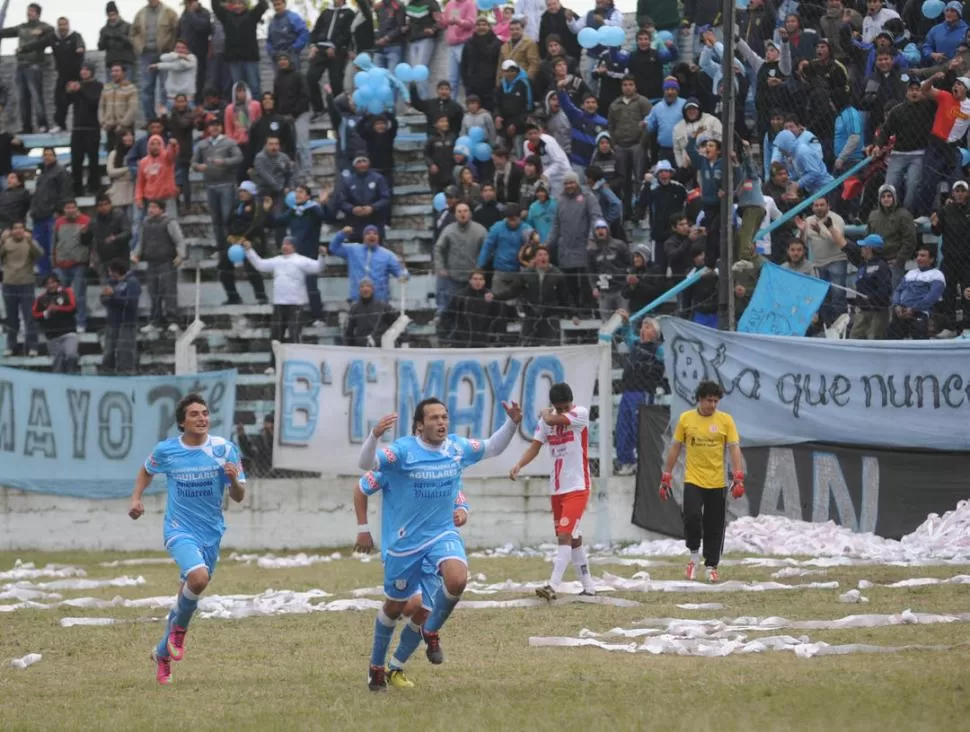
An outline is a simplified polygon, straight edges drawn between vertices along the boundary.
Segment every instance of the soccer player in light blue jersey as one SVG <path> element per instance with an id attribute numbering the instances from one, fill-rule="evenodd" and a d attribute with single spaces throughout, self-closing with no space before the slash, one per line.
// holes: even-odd
<path id="1" fill-rule="evenodd" d="M 175 605 L 169 613 L 164 635 L 152 654 L 156 667 L 156 679 L 162 685 L 171 685 L 171 662 L 183 659 L 185 637 L 190 620 L 197 607 L 200 595 L 208 585 L 218 560 L 221 539 L 225 531 L 223 500 L 226 487 L 232 500 L 240 502 L 244 499 L 246 481 L 237 447 L 227 440 L 209 434 L 209 411 L 205 400 L 199 394 L 189 394 L 178 403 L 174 416 L 181 435 L 158 443 L 136 477 L 129 515 L 136 520 L 145 512 L 141 497 L 157 473 L 167 477 L 167 502 L 164 520 L 164 545 L 180 568 L 182 584 Z"/>
<path id="2" fill-rule="evenodd" d="M 467 439 L 448 432 L 448 412 L 444 403 L 432 397 L 417 404 L 412 424 L 414 434 L 400 439 L 378 451 L 379 438 L 398 420 L 396 414 L 381 418 L 362 448 L 360 467 L 369 471 L 361 479 L 353 497 L 358 524 L 357 546 L 373 545 L 366 519 L 368 496 L 383 492 L 381 539 L 381 550 L 385 573 L 385 602 L 376 619 L 368 682 L 371 691 L 386 691 L 388 682 L 385 661 L 395 625 L 411 597 L 420 593 L 424 567 L 435 567 L 442 580 L 435 593 L 430 614 L 421 628 L 411 622 L 403 629 L 391 669 L 397 673 L 424 638 L 429 661 L 437 665 L 445 660 L 438 633 L 458 602 L 467 582 L 467 562 L 463 541 L 455 526 L 455 500 L 461 489 L 463 470 L 482 460 L 499 455 L 508 447 L 523 416 L 516 402 L 502 403 L 508 418 L 488 440 Z"/>

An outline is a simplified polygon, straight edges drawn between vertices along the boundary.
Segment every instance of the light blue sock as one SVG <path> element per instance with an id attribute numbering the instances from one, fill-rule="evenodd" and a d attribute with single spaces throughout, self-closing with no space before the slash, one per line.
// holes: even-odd
<path id="1" fill-rule="evenodd" d="M 167 658 L 170 656 L 167 645 L 168 639 L 176 611 L 174 606 L 170 611 L 167 617 L 163 636 L 156 648 L 156 655 L 161 658 Z"/>
<path id="2" fill-rule="evenodd" d="M 398 646 L 390 663 L 390 667 L 399 669 L 403 667 L 410 657 L 415 651 L 422 640 L 421 627 L 409 621 L 406 626 L 402 630 Z"/>
<path id="3" fill-rule="evenodd" d="M 192 592 L 186 583 L 179 594 L 174 614 L 173 624 L 182 628 L 187 628 L 192 616 L 198 605 L 199 596 Z"/>
<path id="4" fill-rule="evenodd" d="M 374 639 L 371 660 L 371 666 L 383 667 L 385 663 L 388 650 L 394 631 L 396 623 L 396 619 L 389 618 L 382 608 L 379 612 L 375 622 Z"/>
<path id="5" fill-rule="evenodd" d="M 428 619 L 423 626 L 426 632 L 437 632 L 444 624 L 459 601 L 461 596 L 452 596 L 442 584 L 437 590 L 433 604 L 433 609 Z"/>

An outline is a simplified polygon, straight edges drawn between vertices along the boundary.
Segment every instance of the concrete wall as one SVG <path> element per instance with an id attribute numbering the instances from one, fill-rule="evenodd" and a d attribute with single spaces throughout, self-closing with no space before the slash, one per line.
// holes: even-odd
<path id="1" fill-rule="evenodd" d="M 145 498 L 146 514 L 136 522 L 127 517 L 129 500 L 86 500 L 0 488 L 0 550 L 160 550 L 165 494 Z M 346 477 L 311 480 L 250 480 L 244 504 L 231 506 L 227 514 L 228 527 L 223 546 L 236 549 L 290 549 L 348 546 L 354 542 L 356 522 L 353 514 L 352 493 L 356 481 Z M 513 483 L 505 479 L 467 479 L 464 486 L 471 505 L 471 517 L 463 532 L 468 547 L 491 547 L 506 544 L 533 545 L 554 540 L 546 479 L 524 479 Z M 631 477 L 612 478 L 609 491 L 594 492 L 584 523 L 587 542 L 639 541 L 652 535 L 630 524 L 635 482 Z M 374 500 L 369 521 L 376 535 L 380 529 L 379 500 Z"/>

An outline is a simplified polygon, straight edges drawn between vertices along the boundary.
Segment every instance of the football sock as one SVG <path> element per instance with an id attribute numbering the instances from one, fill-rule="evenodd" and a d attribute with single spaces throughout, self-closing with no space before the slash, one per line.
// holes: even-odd
<path id="1" fill-rule="evenodd" d="M 403 629 L 400 636 L 398 646 L 389 665 L 393 669 L 401 669 L 410 657 L 416 650 L 422 639 L 421 628 L 412 622 L 408 622 Z"/>
<path id="2" fill-rule="evenodd" d="M 198 606 L 199 596 L 191 591 L 186 583 L 184 584 L 177 600 L 173 624 L 182 628 L 187 628 L 193 614 Z"/>
<path id="3" fill-rule="evenodd" d="M 694 562 L 696 566 L 700 564 L 700 555 L 698 551 L 693 551 L 690 555 L 690 561 Z"/>
<path id="4" fill-rule="evenodd" d="M 564 574 L 570 563 L 572 558 L 572 549 L 570 545 L 566 544 L 560 544 L 557 548 L 557 552 L 554 558 L 552 574 L 550 580 L 550 586 L 554 589 L 558 589 L 559 584 L 561 584 Z"/>
<path id="5" fill-rule="evenodd" d="M 168 639 L 176 612 L 175 607 L 173 607 L 168 614 L 166 622 L 163 636 L 156 648 L 156 655 L 161 658 L 169 658 L 170 656 L 167 645 Z"/>
<path id="6" fill-rule="evenodd" d="M 585 591 L 595 591 L 595 585 L 589 572 L 587 555 L 583 546 L 572 548 L 571 556 L 572 563 Z"/>
<path id="7" fill-rule="evenodd" d="M 424 625 L 424 629 L 428 632 L 437 632 L 444 624 L 459 601 L 461 596 L 454 596 L 448 593 L 443 584 L 437 589 L 433 605 L 433 609 L 428 619 Z"/>
<path id="8" fill-rule="evenodd" d="M 382 608 L 379 612 L 375 622 L 374 639 L 371 660 L 371 665 L 383 667 L 385 663 L 389 645 L 393 634 L 396 623 L 396 619 L 392 619 L 386 615 Z"/>

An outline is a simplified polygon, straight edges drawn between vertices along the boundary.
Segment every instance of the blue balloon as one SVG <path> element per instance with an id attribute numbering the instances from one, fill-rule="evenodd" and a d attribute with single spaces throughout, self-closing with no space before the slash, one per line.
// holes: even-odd
<path id="1" fill-rule="evenodd" d="M 361 89 L 358 89 L 353 92 L 352 99 L 357 108 L 361 108 L 366 106 L 367 101 L 364 97 Z"/>
<path id="2" fill-rule="evenodd" d="M 581 30 L 578 35 L 579 44 L 585 49 L 589 50 L 599 45 L 599 37 L 596 29 L 586 27 Z"/>
<path id="3" fill-rule="evenodd" d="M 486 142 L 478 142 L 474 148 L 474 157 L 476 161 L 484 162 L 491 159 L 492 149 L 490 145 Z"/>
<path id="4" fill-rule="evenodd" d="M 916 67 L 919 65 L 921 58 L 920 52 L 915 43 L 909 43 L 903 48 L 902 53 L 911 67 Z"/>
<path id="5" fill-rule="evenodd" d="M 384 111 L 384 103 L 379 99 L 374 99 L 367 103 L 366 108 L 368 112 L 373 115 L 377 115 Z"/>
<path id="6" fill-rule="evenodd" d="M 371 84 L 365 84 L 357 89 L 354 93 L 355 101 L 359 104 L 363 104 L 365 105 L 376 98 L 376 90 Z M 357 101 L 358 97 L 360 101 Z"/>
<path id="7" fill-rule="evenodd" d="M 444 192 L 440 192 L 434 196 L 433 201 L 433 207 L 436 212 L 440 212 L 444 210 L 447 205 L 447 201 Z"/>
<path id="8" fill-rule="evenodd" d="M 665 31 L 659 31 L 656 35 L 657 40 L 661 43 L 665 44 L 669 41 L 675 40 L 673 34 L 669 31 L 663 30 Z"/>
<path id="9" fill-rule="evenodd" d="M 616 26 L 605 26 L 600 29 L 601 37 L 605 38 L 605 45 L 613 47 L 618 47 L 622 46 L 626 39 L 626 36 L 623 28 Z"/>
<path id="10" fill-rule="evenodd" d="M 295 191 L 290 191 L 285 195 L 284 200 L 285 205 L 289 208 L 294 209 L 296 206 L 296 195 Z"/>
<path id="11" fill-rule="evenodd" d="M 384 86 L 380 88 L 378 95 L 378 99 L 385 105 L 389 105 L 393 103 L 394 99 L 394 94 L 392 89 L 388 86 Z"/>
<path id="12" fill-rule="evenodd" d="M 970 166 L 970 149 L 964 148 L 960 148 L 961 158 L 961 167 L 965 168 Z"/>
<path id="13" fill-rule="evenodd" d="M 596 30 L 597 45 L 604 45 L 602 46 L 610 45 L 611 36 L 610 31 L 610 26 L 604 25 L 597 29 Z"/>
<path id="14" fill-rule="evenodd" d="M 417 82 L 422 82 L 426 81 L 429 77 L 429 71 L 427 66 L 423 65 L 419 65 L 412 67 L 413 80 Z"/>
<path id="15" fill-rule="evenodd" d="M 473 127 L 469 129 L 468 134 L 467 135 L 471 142 L 476 143 L 480 143 L 484 141 L 486 134 L 484 129 L 480 127 Z"/>
<path id="16" fill-rule="evenodd" d="M 358 71 L 354 77 L 354 87 L 357 88 L 361 87 L 367 84 L 367 73 L 364 71 Z"/>
<path id="17" fill-rule="evenodd" d="M 489 11 L 493 9 L 497 4 L 498 0 L 477 0 L 477 5 L 480 10 L 485 11 Z"/>
<path id="18" fill-rule="evenodd" d="M 233 244 L 228 248 L 227 255 L 229 260 L 234 264 L 239 264 L 243 262 L 245 258 L 245 251 L 242 245 L 238 244 Z"/>
<path id="19" fill-rule="evenodd" d="M 748 8 L 750 0 L 736 0 L 736 7 L 741 10 L 744 10 Z"/>
<path id="20" fill-rule="evenodd" d="M 368 69 L 373 65 L 373 61 L 370 56 L 366 53 L 360 53 L 355 57 L 354 64 L 359 68 L 364 69 Z"/>
<path id="21" fill-rule="evenodd" d="M 411 65 L 405 62 L 403 62 L 398 64 L 393 71 L 396 77 L 402 82 L 407 83 L 413 81 L 413 71 Z"/>
<path id="22" fill-rule="evenodd" d="M 925 0 L 922 6 L 922 14 L 928 19 L 936 19 L 943 13 L 945 6 L 943 0 Z"/>
<path id="23" fill-rule="evenodd" d="M 456 139 L 454 147 L 464 147 L 468 149 L 472 149 L 474 142 L 469 136 L 462 136 Z"/>

